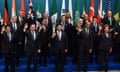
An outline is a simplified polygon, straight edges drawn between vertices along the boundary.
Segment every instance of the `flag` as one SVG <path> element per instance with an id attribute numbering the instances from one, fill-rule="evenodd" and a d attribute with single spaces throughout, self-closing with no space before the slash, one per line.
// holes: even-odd
<path id="1" fill-rule="evenodd" d="M 45 8 L 45 12 L 48 12 L 48 16 L 49 14 L 49 5 L 48 0 L 46 0 Z"/>
<path id="2" fill-rule="evenodd" d="M 16 5 L 15 0 L 12 0 L 12 17 L 15 16 L 16 16 Z"/>
<path id="3" fill-rule="evenodd" d="M 37 11 L 40 15 L 40 19 L 42 15 L 41 16 L 40 9 L 40 0 L 37 0 Z"/>
<path id="4" fill-rule="evenodd" d="M 61 12 L 61 16 L 64 15 L 65 15 L 65 0 L 62 0 L 62 5 Z"/>
<path id="5" fill-rule="evenodd" d="M 7 0 L 5 0 L 5 4 L 4 11 L 4 19 L 5 25 L 8 24 L 9 20 L 8 9 L 8 7 Z"/>
<path id="6" fill-rule="evenodd" d="M 94 0 L 90 0 L 90 9 L 88 15 L 89 22 L 90 20 L 92 23 L 92 19 L 94 15 Z"/>
<path id="7" fill-rule="evenodd" d="M 21 0 L 21 9 L 19 10 L 23 11 L 24 15 L 24 18 L 26 16 L 25 7 L 25 5 L 24 0 Z"/>
<path id="8" fill-rule="evenodd" d="M 52 8 L 52 12 L 51 19 L 53 24 L 56 24 L 57 16 L 57 7 L 56 0 L 53 0 Z"/>
<path id="9" fill-rule="evenodd" d="M 70 13 L 71 17 L 72 18 L 73 18 L 73 14 L 72 10 L 73 12 L 72 7 L 72 0 L 69 0 L 69 8 L 68 9 Z"/>
<path id="10" fill-rule="evenodd" d="M 98 12 L 97 19 L 98 24 L 101 24 L 102 14 L 102 0 L 99 0 Z"/>
<path id="11" fill-rule="evenodd" d="M 83 10 L 82 14 L 82 18 L 85 14 L 86 16 L 86 0 L 84 0 Z"/>
<path id="12" fill-rule="evenodd" d="M 111 5 L 111 0 L 106 1 L 108 2 L 107 6 L 108 4 L 108 10 L 111 10 L 112 4 Z"/>
<path id="13" fill-rule="evenodd" d="M 77 26 L 78 22 L 78 21 L 80 17 L 80 12 L 79 8 L 80 10 L 79 2 L 80 1 L 76 0 L 76 4 L 75 17 L 75 23 Z"/>
<path id="14" fill-rule="evenodd" d="M 0 20 L 1 18 L 1 12 L 0 14 Z"/>
<path id="15" fill-rule="evenodd" d="M 114 16 L 115 20 L 119 20 L 119 0 L 116 0 L 115 6 L 114 9 Z"/>

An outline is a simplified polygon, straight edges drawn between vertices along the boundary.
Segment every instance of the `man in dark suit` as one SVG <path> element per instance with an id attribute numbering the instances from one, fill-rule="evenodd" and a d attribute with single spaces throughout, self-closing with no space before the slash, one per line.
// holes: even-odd
<path id="1" fill-rule="evenodd" d="M 11 30 L 13 34 L 14 32 L 15 38 L 14 42 L 15 46 L 14 45 L 15 49 L 16 53 L 15 52 L 16 58 L 16 66 L 19 66 L 19 60 L 20 54 L 19 41 L 18 42 L 19 38 L 20 34 L 19 35 L 20 27 L 20 26 L 17 22 L 17 18 L 18 17 L 14 16 L 11 18 L 11 22 L 8 24 L 11 26 Z"/>
<path id="2" fill-rule="evenodd" d="M 115 63 L 120 63 L 120 51 L 119 53 L 120 49 L 120 44 L 119 46 L 120 42 L 120 18 L 116 25 L 114 31 L 115 29 L 114 36 L 114 45 L 115 43 L 114 48 L 114 52 L 115 58 L 114 56 L 115 60 Z"/>
<path id="3" fill-rule="evenodd" d="M 26 21 L 26 17 L 24 17 L 24 12 L 23 11 L 19 11 L 19 15 L 17 17 L 17 22 L 23 29 L 24 27 L 24 25 Z"/>
<path id="4" fill-rule="evenodd" d="M 1 46 L 3 42 L 2 43 L 3 38 L 2 40 L 1 35 L 0 33 L 0 60 L 2 57 Z M 0 18 L 0 32 L 1 32 L 3 25 L 4 27 L 4 22 L 2 18 Z"/>
<path id="5" fill-rule="evenodd" d="M 82 29 L 82 28 L 78 30 L 79 39 L 78 37 L 79 41 L 79 45 L 78 54 L 78 64 L 77 62 L 78 66 L 77 70 L 80 71 L 81 71 L 82 61 L 83 56 L 84 58 L 84 71 L 86 72 L 87 71 L 88 61 L 89 53 L 93 52 L 92 51 L 92 42 L 93 44 L 92 40 L 92 36 L 93 38 L 92 32 L 90 28 L 91 24 L 92 23 L 88 22 L 85 24 L 85 28 Z"/>
<path id="6" fill-rule="evenodd" d="M 93 33 L 93 51 L 90 55 L 89 58 L 89 62 L 92 63 L 93 63 L 93 59 L 92 55 L 93 57 L 93 52 L 95 52 L 95 62 L 98 63 L 98 56 L 99 52 L 98 54 L 99 51 L 98 51 L 99 37 L 98 38 L 99 25 L 97 22 L 97 18 L 95 17 L 93 17 L 93 21 L 92 24 L 91 29 Z"/>
<path id="7" fill-rule="evenodd" d="M 30 29 L 28 30 L 26 30 L 28 27 L 27 23 L 24 28 L 25 36 L 27 37 L 27 41 L 25 46 L 25 50 L 27 57 L 27 72 L 30 72 L 30 65 L 33 57 L 33 59 L 34 63 L 33 61 L 34 65 L 34 72 L 37 72 L 37 54 L 41 52 L 40 47 L 41 49 L 41 45 L 39 37 L 39 32 L 36 31 L 35 28 L 36 30 L 35 24 L 31 24 L 30 27 Z"/>
<path id="8" fill-rule="evenodd" d="M 55 57 L 56 61 L 55 59 L 55 72 L 64 72 L 64 60 L 65 56 L 64 58 L 66 51 L 67 53 L 68 44 L 67 40 L 67 36 L 66 36 L 65 32 L 62 31 L 62 26 L 63 25 L 59 24 L 55 27 L 57 27 L 56 33 L 55 31 L 52 35 L 52 38 L 54 43 L 54 47 Z"/>
<path id="9" fill-rule="evenodd" d="M 60 23 L 62 26 L 62 31 L 66 33 L 68 39 L 69 34 L 68 36 L 68 24 L 66 20 L 66 15 L 62 15 L 61 18 Z M 67 54 L 66 53 L 64 60 L 65 58 L 64 64 L 66 65 L 67 64 L 66 59 Z M 68 44 L 68 54 L 70 54 L 69 50 L 70 52 L 69 48 L 70 49 L 69 47 L 69 42 Z"/>
<path id="10" fill-rule="evenodd" d="M 14 44 L 13 40 L 14 42 L 14 37 L 15 37 L 13 33 L 11 32 L 11 28 L 8 24 L 5 28 L 3 26 L 2 29 L 1 33 L 2 35 L 2 39 L 4 40 L 4 44 L 2 46 L 2 52 L 5 57 L 5 72 L 9 72 L 9 63 L 11 67 L 10 71 L 11 69 L 11 72 L 15 72 L 15 65 L 14 61 L 15 63 L 14 58 Z"/>
<path id="11" fill-rule="evenodd" d="M 41 46 L 41 51 L 42 51 L 40 55 L 39 56 L 39 64 L 42 65 L 47 66 L 47 58 L 48 54 L 47 56 L 49 49 L 48 51 L 49 47 L 49 42 L 50 44 L 49 39 L 50 41 L 49 37 L 50 38 L 49 33 L 48 29 L 49 31 L 48 27 L 46 27 L 47 20 L 45 19 L 47 18 L 41 18 L 41 25 L 40 32 Z"/>
<path id="12" fill-rule="evenodd" d="M 19 16 L 17 16 L 17 24 L 19 25 L 19 29 L 17 33 L 19 34 L 18 39 L 18 47 L 20 54 L 19 53 L 20 57 L 22 57 L 24 56 L 24 46 L 25 38 L 23 30 L 24 26 L 24 25 L 26 22 L 26 17 L 24 17 L 24 12 L 23 11 L 19 11 Z"/>
<path id="13" fill-rule="evenodd" d="M 53 30 L 52 25 L 53 27 L 52 22 L 49 16 L 48 12 L 46 12 L 44 13 L 44 17 L 46 20 L 46 27 L 48 30 L 49 43 L 49 48 L 50 46 L 50 38 L 52 34 L 52 28 Z M 47 53 L 49 57 L 50 55 L 50 48 L 46 49 L 48 50 Z"/>
<path id="14" fill-rule="evenodd" d="M 102 22 L 104 23 L 102 24 L 108 24 L 110 27 L 110 31 L 112 32 L 115 25 L 115 20 L 113 16 L 112 15 L 112 11 L 109 10 L 106 17 L 104 17 Z"/>

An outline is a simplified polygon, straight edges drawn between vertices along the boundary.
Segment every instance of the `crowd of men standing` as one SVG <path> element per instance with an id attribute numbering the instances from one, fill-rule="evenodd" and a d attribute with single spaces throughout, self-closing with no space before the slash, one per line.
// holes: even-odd
<path id="1" fill-rule="evenodd" d="M 5 60 L 5 72 L 9 72 L 9 66 L 8 68 L 9 64 L 11 68 L 11 72 L 15 72 L 15 66 L 19 66 L 20 64 L 20 58 L 26 56 L 27 58 L 27 72 L 30 72 L 30 67 L 32 59 L 33 59 L 34 67 L 34 72 L 37 72 L 37 65 L 42 66 L 47 66 L 47 58 L 51 56 L 53 54 L 55 57 L 55 72 L 64 72 L 64 65 L 67 64 L 66 59 L 67 55 L 68 56 L 72 57 L 73 63 L 77 65 L 77 70 L 75 71 L 81 72 L 79 71 L 83 70 L 87 72 L 88 68 L 88 63 L 92 63 L 95 62 L 100 65 L 100 70 L 105 70 L 106 72 L 108 71 L 109 55 L 112 54 L 114 55 L 114 59 L 115 63 L 119 63 L 120 61 L 120 45 L 119 47 L 120 41 L 120 20 L 116 22 L 113 16 L 111 11 L 108 11 L 107 15 L 102 19 L 102 24 L 97 24 L 97 19 L 94 15 L 92 22 L 91 23 L 88 19 L 88 15 L 84 15 L 84 16 L 80 18 L 77 25 L 75 25 L 74 21 L 71 17 L 69 12 L 65 13 L 65 15 L 62 15 L 60 19 L 56 21 L 56 27 L 54 28 L 50 18 L 47 12 L 44 13 L 43 18 L 40 18 L 39 14 L 38 12 L 36 16 L 35 17 L 32 10 L 29 10 L 28 13 L 27 17 L 24 17 L 22 11 L 19 12 L 19 16 L 16 16 L 12 17 L 7 25 L 4 24 L 4 21 L 1 17 L 0 22 L 0 32 L 1 30 L 0 39 L 1 43 L 0 52 L 0 57 L 4 56 Z M 81 68 L 82 64 L 84 64 L 84 69 Z M 95 58 L 93 58 L 93 55 L 95 55 Z"/>

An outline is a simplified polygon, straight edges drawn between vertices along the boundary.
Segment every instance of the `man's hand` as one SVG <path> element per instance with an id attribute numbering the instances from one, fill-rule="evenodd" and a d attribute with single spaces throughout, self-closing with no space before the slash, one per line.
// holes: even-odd
<path id="1" fill-rule="evenodd" d="M 23 44 L 21 43 L 23 42 L 19 42 L 19 45 Z"/>
<path id="2" fill-rule="evenodd" d="M 28 24 L 26 23 L 24 27 L 24 29 L 27 29 L 28 28 Z"/>
<path id="3" fill-rule="evenodd" d="M 51 45 L 49 42 L 48 45 L 49 49 Z"/>
<path id="4" fill-rule="evenodd" d="M 110 31 L 111 32 L 114 30 L 111 28 Z"/>
<path id="5" fill-rule="evenodd" d="M 2 33 L 5 31 L 5 27 L 3 25 L 1 32 Z"/>
<path id="6" fill-rule="evenodd" d="M 89 53 L 92 53 L 92 49 L 89 49 Z"/>
<path id="7" fill-rule="evenodd" d="M 113 33 L 116 35 L 119 33 L 117 32 Z"/>
<path id="8" fill-rule="evenodd" d="M 41 53 L 41 51 L 42 50 L 38 49 L 38 53 Z"/>
<path id="9" fill-rule="evenodd" d="M 65 53 L 67 53 L 68 49 L 65 49 Z"/>
<path id="10" fill-rule="evenodd" d="M 80 28 L 79 27 L 78 32 L 84 31 Z"/>
<path id="11" fill-rule="evenodd" d="M 102 31 L 102 26 L 99 26 L 99 31 Z"/>
<path id="12" fill-rule="evenodd" d="M 112 48 L 110 48 L 110 54 L 112 52 Z"/>
<path id="13" fill-rule="evenodd" d="M 51 37 L 53 38 L 57 35 L 55 34 L 57 33 L 53 32 Z"/>

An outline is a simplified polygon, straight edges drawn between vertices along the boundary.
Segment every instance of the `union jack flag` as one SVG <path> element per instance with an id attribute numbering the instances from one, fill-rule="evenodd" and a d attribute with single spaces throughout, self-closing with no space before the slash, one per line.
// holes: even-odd
<path id="1" fill-rule="evenodd" d="M 112 7 L 111 0 L 109 0 L 107 1 L 108 5 L 108 10 L 112 10 Z"/>

